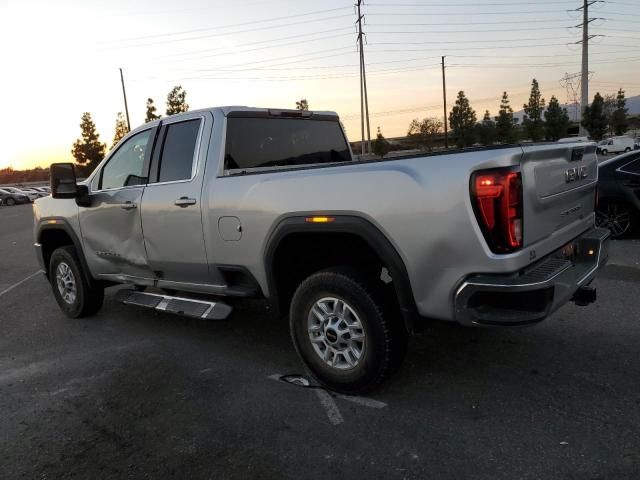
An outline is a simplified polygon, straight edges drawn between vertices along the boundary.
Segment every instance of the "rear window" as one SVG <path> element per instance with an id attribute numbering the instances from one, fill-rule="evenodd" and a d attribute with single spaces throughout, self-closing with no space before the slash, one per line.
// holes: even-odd
<path id="1" fill-rule="evenodd" d="M 230 117 L 227 121 L 227 133 L 225 155 L 225 169 L 245 169 L 284 166 L 294 166 L 351 161 L 348 145 L 339 123 L 335 121 L 300 119 Z"/>

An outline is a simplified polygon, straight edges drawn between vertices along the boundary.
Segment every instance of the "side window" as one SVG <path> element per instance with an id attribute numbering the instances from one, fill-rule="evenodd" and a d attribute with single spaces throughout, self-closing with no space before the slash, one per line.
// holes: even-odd
<path id="1" fill-rule="evenodd" d="M 201 123 L 201 119 L 196 119 L 167 125 L 166 132 L 163 143 L 159 164 L 158 182 L 166 182 L 192 179 L 192 170 L 195 160 L 195 154 L 197 139 Z"/>
<path id="2" fill-rule="evenodd" d="M 103 168 L 100 177 L 100 189 L 118 188 L 126 186 L 144 184 L 148 181 L 144 176 L 143 169 L 145 154 L 151 134 L 151 130 L 146 130 L 135 135 L 122 144 Z"/>
<path id="3" fill-rule="evenodd" d="M 640 175 L 640 158 L 639 158 L 634 161 L 625 165 L 620 169 L 621 171 Z"/>

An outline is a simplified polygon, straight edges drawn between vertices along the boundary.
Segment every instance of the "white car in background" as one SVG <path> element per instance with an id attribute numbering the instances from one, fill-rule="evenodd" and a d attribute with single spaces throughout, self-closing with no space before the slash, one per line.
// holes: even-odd
<path id="1" fill-rule="evenodd" d="M 630 137 L 624 136 L 620 136 L 603 140 L 597 144 L 597 153 L 601 154 L 605 156 L 610 153 L 619 153 L 628 152 L 634 149 L 634 139 Z"/>

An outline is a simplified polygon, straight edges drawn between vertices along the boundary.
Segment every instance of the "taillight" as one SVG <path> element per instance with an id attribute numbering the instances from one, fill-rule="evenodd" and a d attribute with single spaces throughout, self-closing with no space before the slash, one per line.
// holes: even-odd
<path id="1" fill-rule="evenodd" d="M 522 247 L 523 237 L 523 220 L 522 216 L 523 204 L 521 173 L 510 167 L 475 172 L 471 179 L 471 193 L 474 210 L 484 236 L 491 250 L 495 253 L 507 253 L 515 251 Z"/>

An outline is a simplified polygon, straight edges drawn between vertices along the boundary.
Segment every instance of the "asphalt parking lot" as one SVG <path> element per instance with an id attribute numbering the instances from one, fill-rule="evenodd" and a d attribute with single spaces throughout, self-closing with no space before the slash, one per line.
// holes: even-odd
<path id="1" fill-rule="evenodd" d="M 208 323 L 120 305 L 109 289 L 103 310 L 94 318 L 71 321 L 60 313 L 32 252 L 31 206 L 0 208 L 0 479 L 109 478 L 340 478 L 623 479 L 640 478 L 640 240 L 614 241 L 610 264 L 596 281 L 599 300 L 587 308 L 567 305 L 540 326 L 516 330 L 466 329 L 454 325 L 434 324 L 412 340 L 403 369 L 389 382 L 366 398 L 340 397 L 318 389 L 301 388 L 274 379 L 276 375 L 303 373 L 290 343 L 286 321 L 270 321 L 258 305 L 237 310 L 228 321 Z"/>

